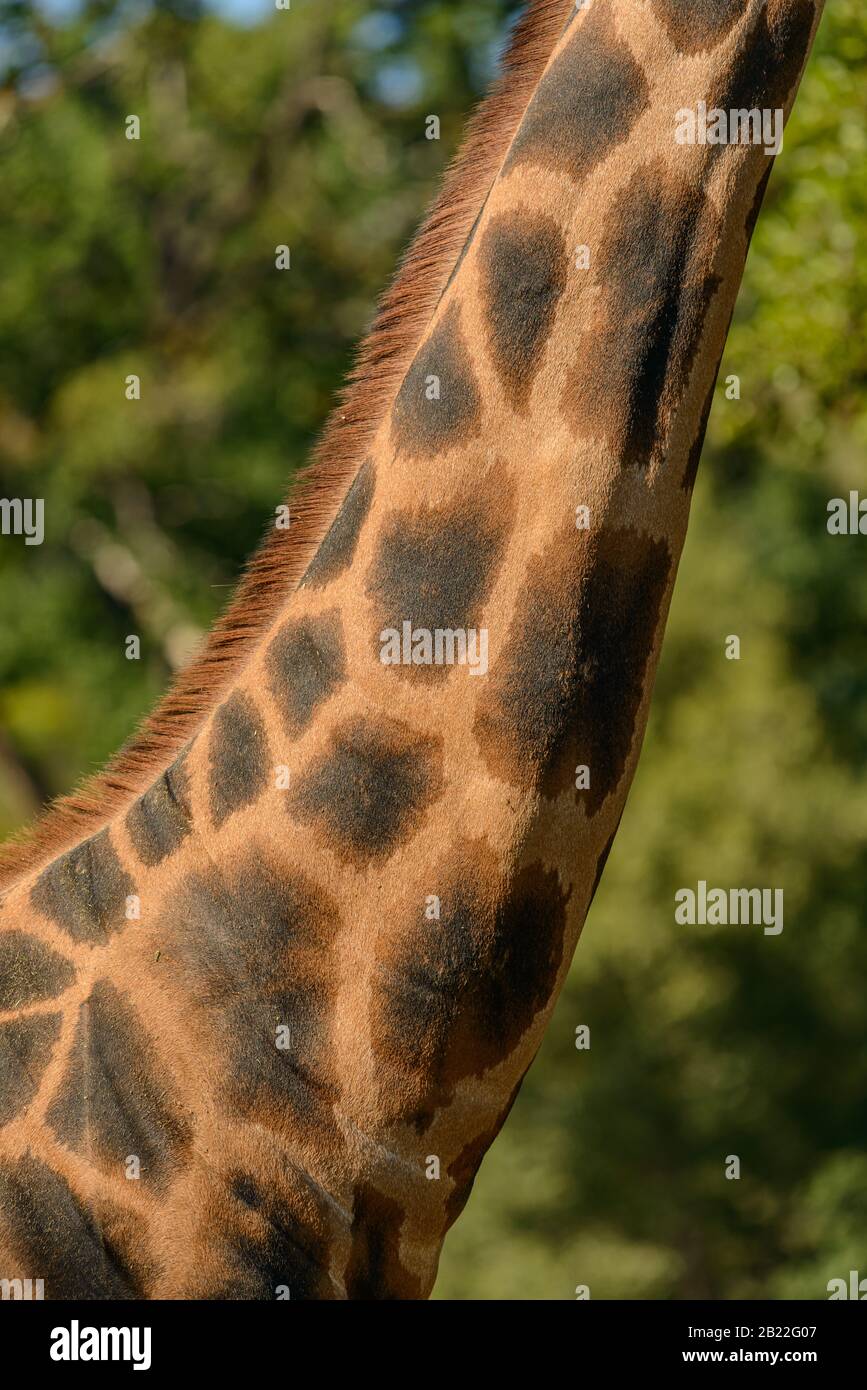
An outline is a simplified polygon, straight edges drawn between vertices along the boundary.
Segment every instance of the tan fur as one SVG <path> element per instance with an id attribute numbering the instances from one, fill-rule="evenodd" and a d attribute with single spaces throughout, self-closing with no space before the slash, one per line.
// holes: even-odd
<path id="1" fill-rule="evenodd" d="M 189 830 L 175 850 L 148 867 L 122 814 L 134 790 L 126 783 L 87 825 L 110 822 L 109 843 L 141 904 L 141 917 L 95 943 L 76 942 L 39 895 L 45 879 L 30 860 L 4 899 L 0 925 L 48 944 L 75 965 L 76 981 L 61 994 L 0 1019 L 61 1012 L 63 1032 L 30 1104 L 0 1131 L 0 1169 L 30 1152 L 63 1178 L 104 1229 L 118 1230 L 111 1259 L 144 1261 L 138 1281 L 149 1297 L 209 1297 L 249 1273 L 231 1254 L 239 1231 L 255 1246 L 287 1218 L 325 1280 L 314 1296 L 424 1298 L 433 1287 L 441 1244 L 540 1044 L 615 832 L 638 758 L 662 635 L 688 516 L 690 468 L 740 280 L 765 157 L 752 148 L 675 147 L 671 137 L 673 110 L 703 98 L 736 69 L 752 24 L 784 24 L 804 0 L 751 0 L 744 19 L 708 51 L 680 54 L 651 6 L 596 0 L 559 38 L 572 1 L 535 7 L 532 44 L 549 42 L 548 74 L 570 45 L 604 39 L 642 73 L 648 98 L 629 129 L 579 181 L 535 157 L 503 168 L 452 284 L 442 287 L 477 206 L 467 199 L 449 232 L 449 256 L 418 276 L 425 307 L 389 355 L 388 386 L 364 422 L 353 416 L 352 464 L 368 458 L 376 484 L 351 562 L 320 588 L 305 583 L 266 609 L 220 691 L 229 701 L 186 722 Z M 150 1058 L 164 1092 L 150 1106 L 157 1120 L 163 1103 L 185 1135 L 170 1148 L 170 1178 L 130 1182 L 103 1150 L 96 1059 L 86 1137 L 66 1144 L 48 1118 L 63 1088 L 80 1011 L 108 980 L 138 1020 L 137 1059 Z M 399 566 L 385 539 L 429 534 L 446 547 L 465 516 L 475 521 L 453 564 L 461 584 L 485 551 L 468 617 L 491 634 L 488 676 L 383 666 L 377 652 Z M 645 459 L 630 451 L 638 423 L 622 410 L 623 374 L 659 329 L 654 307 L 604 259 L 623 229 L 639 229 L 642 198 L 665 213 L 652 236 L 676 235 L 698 188 L 704 190 L 680 284 L 649 287 L 648 295 L 675 290 L 679 318 L 654 403 L 658 413 Z M 553 245 L 593 247 L 600 273 L 570 272 L 539 339 L 521 356 L 523 320 L 490 311 L 498 231 L 532 226 Z M 274 654 L 287 631 L 331 631 L 340 631 L 339 673 L 308 720 L 286 721 L 296 691 L 275 681 Z M 435 448 L 417 442 L 452 418 L 423 415 L 414 396 L 394 394 L 415 342 L 425 352 L 457 378 L 446 404 L 455 421 Z M 581 668 L 553 672 L 550 705 L 570 678 L 574 720 L 548 746 L 538 733 L 550 711 L 531 699 L 566 612 Z M 281 1099 L 286 1070 L 274 1082 L 272 1024 L 298 1008 L 292 1065 L 304 1075 L 296 1100 Z M 276 1203 L 268 1221 L 229 1195 L 240 1170 Z M 264 949 L 269 917 L 303 885 L 313 905 L 290 921 Z M 0 1235 L 0 1276 L 22 1264 L 22 1241 Z M 409 606 L 423 609 L 431 587 L 421 554 Z M 224 735 L 226 708 L 246 711 L 250 722 L 233 744 Z M 573 769 L 590 747 L 593 782 L 576 796 Z M 365 759 L 377 740 L 390 749 L 367 784 Z M 250 742 L 250 796 L 232 758 Z M 575 530 L 576 505 L 591 507 L 591 531 Z M 213 895 L 234 894 L 225 930 Z M 489 158 L 499 166 L 505 145 L 489 131 Z M 442 900 L 442 921 L 423 917 L 432 894 Z M 518 114 L 501 96 L 504 123 Z M 251 954 L 238 954 L 253 926 Z"/>
<path id="2" fill-rule="evenodd" d="M 303 573 L 334 518 L 376 428 L 389 407 L 494 176 L 563 23 L 563 0 L 533 0 L 515 33 L 498 82 L 472 118 L 464 141 L 445 177 L 441 191 L 404 258 L 393 285 L 384 296 L 373 325 L 308 467 L 288 495 L 292 524 L 288 531 L 271 527 L 224 615 L 216 623 L 201 654 L 186 668 L 140 730 L 103 772 L 85 782 L 75 793 L 60 799 L 31 829 L 0 848 L 0 888 L 98 829 L 128 806 L 201 725 Z"/>

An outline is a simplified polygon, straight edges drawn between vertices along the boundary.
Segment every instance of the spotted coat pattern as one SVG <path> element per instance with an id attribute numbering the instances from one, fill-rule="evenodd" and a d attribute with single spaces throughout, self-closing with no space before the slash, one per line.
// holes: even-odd
<path id="1" fill-rule="evenodd" d="M 480 1161 L 505 1119 L 543 1033 L 616 830 L 636 762 L 713 386 L 768 163 L 756 148 L 675 145 L 673 112 L 700 100 L 790 106 L 821 6 L 820 0 L 596 0 L 573 15 L 573 0 L 539 0 L 556 18 L 548 61 L 401 385 L 315 558 L 268 634 L 192 741 L 125 814 L 16 884 L 0 903 L 0 1277 L 45 1278 L 48 1298 L 421 1298 L 430 1293 L 445 1232 L 464 1206 Z M 476 678 L 466 666 L 386 665 L 379 659 L 383 629 L 486 630 L 490 669 Z"/>

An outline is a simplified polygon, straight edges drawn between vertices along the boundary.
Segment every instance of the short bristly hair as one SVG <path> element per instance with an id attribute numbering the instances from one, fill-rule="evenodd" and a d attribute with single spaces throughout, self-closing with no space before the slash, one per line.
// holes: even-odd
<path id="1" fill-rule="evenodd" d="M 515 30 L 497 80 L 470 120 L 466 137 L 448 169 L 440 191 L 401 262 L 393 282 L 380 301 L 376 316 L 309 463 L 290 488 L 291 528 L 272 527 L 249 562 L 230 604 L 211 630 L 202 651 L 179 676 L 133 737 L 102 771 L 53 804 L 39 821 L 0 849 L 0 887 L 5 887 L 95 832 L 127 808 L 193 737 L 230 685 L 245 658 L 272 623 L 306 569 L 336 515 L 393 400 L 460 256 L 554 47 L 574 9 L 574 0 L 532 0 Z"/>

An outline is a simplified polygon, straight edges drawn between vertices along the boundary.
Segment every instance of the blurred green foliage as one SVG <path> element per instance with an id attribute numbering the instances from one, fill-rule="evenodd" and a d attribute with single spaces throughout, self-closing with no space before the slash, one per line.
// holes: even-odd
<path id="1" fill-rule="evenodd" d="M 867 881 L 867 599 L 863 538 L 827 535 L 826 502 L 867 484 L 867 217 L 867 15 L 855 0 L 830 5 L 760 218 L 722 370 L 740 376 L 741 400 L 717 393 L 640 770 L 572 971 L 539 1057 L 443 1254 L 438 1297 L 568 1299 L 582 1283 L 597 1297 L 825 1297 L 827 1279 L 867 1270 L 867 938 L 863 926 Z M 358 0 L 293 0 L 292 10 L 240 28 L 197 3 L 40 5 L 6 2 L 0 24 L 0 168 L 0 495 L 46 498 L 46 542 L 40 549 L 6 538 L 0 546 L 0 829 L 10 831 L 120 745 L 217 612 L 322 422 L 350 355 L 489 74 L 515 7 L 498 0 L 419 0 L 370 6 Z M 703 878 L 714 884 L 785 888 L 785 931 L 775 938 L 754 927 L 676 927 L 673 893 Z M 142 634 L 143 660 L 124 660 L 124 637 Z M 429 111 L 442 116 L 442 142 L 423 138 Z M 291 246 L 292 272 L 274 271 L 274 247 Z M 124 400 L 127 373 L 142 376 L 142 401 Z M 741 661 L 723 659 L 727 634 L 741 636 Z M 142 140 L 124 139 L 124 120 L 141 116 Z M 741 1157 L 741 1180 L 725 1180 L 728 1154 Z M 573 1046 L 579 1024 L 591 1026 L 590 1051 Z"/>

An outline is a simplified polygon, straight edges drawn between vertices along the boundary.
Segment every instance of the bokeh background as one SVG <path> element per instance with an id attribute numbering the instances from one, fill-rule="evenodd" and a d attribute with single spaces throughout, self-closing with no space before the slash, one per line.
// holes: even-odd
<path id="1" fill-rule="evenodd" d="M 741 377 L 741 400 L 717 392 L 642 761 L 614 850 L 545 1044 L 444 1253 L 436 1295 L 464 1299 L 567 1299 L 584 1283 L 594 1298 L 825 1298 L 828 1279 L 867 1271 L 867 648 L 866 538 L 828 535 L 827 501 L 867 485 L 867 14 L 859 0 L 835 0 L 829 6 L 758 227 L 721 374 Z M 0 11 L 0 495 L 46 498 L 47 539 L 41 548 L 0 540 L 0 831 L 11 832 L 126 739 L 223 604 L 292 474 L 304 461 L 359 337 L 497 60 L 518 7 L 501 0 L 293 0 L 288 14 L 263 1 L 5 0 Z M 751 927 L 676 927 L 673 893 L 702 879 L 725 886 L 783 886 L 786 929 L 776 938 Z M 274 271 L 274 246 L 292 246 L 292 272 Z M 140 404 L 123 399 L 128 372 L 143 378 Z M 142 635 L 142 660 L 124 659 L 126 634 Z M 429 113 L 442 117 L 442 140 L 423 138 Z M 141 141 L 123 138 L 129 113 L 142 117 Z M 741 661 L 724 660 L 724 639 L 741 636 Z M 741 1157 L 741 1180 L 724 1179 L 728 1154 Z M 579 1024 L 591 1026 L 590 1051 L 574 1047 Z"/>

